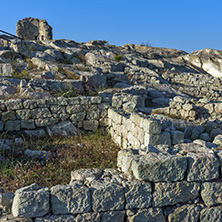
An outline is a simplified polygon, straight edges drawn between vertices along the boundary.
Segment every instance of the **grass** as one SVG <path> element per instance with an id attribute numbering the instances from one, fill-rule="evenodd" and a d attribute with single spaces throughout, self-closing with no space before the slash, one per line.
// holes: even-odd
<path id="1" fill-rule="evenodd" d="M 98 131 L 94 134 L 88 134 L 80 136 L 76 136 L 65 138 L 57 137 L 51 138 L 47 137 L 43 139 L 36 139 L 24 138 L 24 143 L 19 149 L 16 147 L 9 152 L 0 154 L 1 155 L 8 159 L 6 163 L 0 163 L 0 187 L 4 189 L 4 192 L 15 192 L 15 190 L 24 186 L 29 185 L 35 182 L 42 186 L 51 187 L 58 184 L 68 184 L 70 181 L 70 175 L 71 171 L 82 168 L 92 168 L 97 167 L 102 169 L 109 168 L 116 168 L 117 153 L 119 149 L 117 145 L 115 145 L 111 138 L 107 133 Z M 39 150 L 44 150 L 50 153 L 50 157 L 46 162 L 39 159 L 32 159 L 25 157 L 23 153 L 26 149 Z"/>
<path id="2" fill-rule="evenodd" d="M 119 54 L 115 56 L 114 59 L 115 61 L 120 62 L 122 60 L 122 56 Z"/>
<path id="3" fill-rule="evenodd" d="M 68 69 L 61 65 L 58 65 L 58 72 L 65 74 L 67 79 L 78 80 L 80 79 L 80 76 L 79 76 L 74 72 L 68 70 Z"/>

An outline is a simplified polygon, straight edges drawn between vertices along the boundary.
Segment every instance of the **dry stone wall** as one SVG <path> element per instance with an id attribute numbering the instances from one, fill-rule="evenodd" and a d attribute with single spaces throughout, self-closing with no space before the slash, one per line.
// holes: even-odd
<path id="1" fill-rule="evenodd" d="M 112 97 L 106 96 L 93 97 L 57 98 L 45 100 L 16 100 L 0 101 L 2 130 L 28 129 L 24 124 L 32 123 L 33 129 L 40 127 L 50 127 L 62 121 L 69 121 L 81 129 L 94 131 L 99 127 L 107 127 L 114 141 L 123 148 L 118 154 L 117 160 L 118 170 L 112 169 L 80 169 L 71 173 L 71 181 L 69 185 L 58 185 L 51 188 L 41 187 L 35 184 L 19 189 L 13 194 L 0 194 L 0 204 L 4 209 L 11 210 L 12 215 L 3 215 L 0 221 L 17 220 L 21 217 L 23 221 L 45 222 L 58 221 L 96 221 L 100 222 L 113 221 L 121 222 L 154 221 L 162 222 L 189 221 L 222 221 L 221 185 L 222 151 L 193 143 L 184 143 L 184 132 L 175 129 L 172 125 L 170 119 L 160 115 L 145 115 L 135 111 L 135 107 L 142 107 L 143 101 L 142 97 L 133 97 L 135 101 L 131 108 L 130 103 L 130 98 L 120 101 L 117 96 Z M 127 104 L 127 110 L 123 111 L 124 104 Z M 39 121 L 43 125 L 38 125 Z"/>
<path id="2" fill-rule="evenodd" d="M 121 150 L 118 156 L 118 165 L 123 169 L 127 166 L 132 166 L 127 169 L 132 171 L 128 177 L 123 173 L 117 170 L 111 169 L 100 170 L 96 168 L 92 169 L 83 169 L 72 172 L 70 185 L 58 185 L 51 188 L 39 187 L 36 183 L 18 190 L 15 194 L 12 206 L 12 218 L 15 217 L 37 222 L 66 221 L 96 221 L 100 222 L 113 221 L 119 222 L 153 221 L 163 222 L 184 221 L 219 221 L 222 219 L 221 212 L 221 185 L 219 173 L 221 162 L 211 154 L 204 154 L 201 156 L 180 157 L 175 155 L 170 157 L 155 153 L 142 154 L 137 150 Z M 6 218 L 11 216 L 4 216 L 0 221 L 7 221 Z M 207 164 L 203 163 L 208 160 Z"/>
<path id="3" fill-rule="evenodd" d="M 191 121 L 198 120 L 196 121 L 202 120 L 206 121 L 207 120 L 212 120 L 221 119 L 222 111 L 222 102 L 218 101 L 210 101 L 207 99 L 193 99 L 185 97 L 179 96 L 175 96 L 174 98 L 170 100 L 169 105 L 168 107 L 159 108 L 155 109 L 152 113 L 157 113 L 170 116 L 174 118 L 181 119 L 183 119 Z"/>
<path id="4" fill-rule="evenodd" d="M 87 131 L 96 131 L 100 127 L 105 127 L 107 120 L 107 111 L 110 106 L 110 97 L 91 97 L 79 96 L 81 97 L 66 98 L 62 97 L 45 99 L 31 100 L 14 99 L 8 100 L 0 100 L 0 131 L 9 131 L 30 130 L 34 130 L 40 128 L 44 128 L 52 126 L 61 122 L 68 121 L 70 122 L 78 128 L 83 129 Z"/>
<path id="5" fill-rule="evenodd" d="M 162 117 L 154 116 L 140 115 L 136 113 L 128 114 L 110 108 L 108 111 L 109 127 L 109 131 L 113 139 L 120 147 L 127 148 L 141 149 L 150 145 L 154 146 L 159 145 L 166 145 L 170 146 L 176 144 L 184 142 L 184 134 L 183 132 L 170 127 L 171 123 L 167 118 L 165 119 L 161 116 Z"/>

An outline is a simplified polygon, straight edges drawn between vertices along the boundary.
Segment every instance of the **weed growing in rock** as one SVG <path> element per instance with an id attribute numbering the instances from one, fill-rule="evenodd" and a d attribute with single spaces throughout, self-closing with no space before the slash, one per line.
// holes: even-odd
<path id="1" fill-rule="evenodd" d="M 114 59 L 115 61 L 120 62 L 122 60 L 122 56 L 119 54 L 115 56 Z"/>
<path id="2" fill-rule="evenodd" d="M 30 78 L 28 73 L 27 70 L 22 70 L 22 72 L 13 71 L 11 74 L 13 78 L 22 79 L 24 79 L 29 80 Z"/>
<path id="3" fill-rule="evenodd" d="M 108 41 L 104 40 L 103 41 L 102 40 L 103 44 L 108 44 Z"/>
<path id="4" fill-rule="evenodd" d="M 62 65 L 58 65 L 58 72 L 63 73 L 61 74 L 65 74 L 67 79 L 77 80 L 81 78 L 76 74 L 76 73 L 71 71 L 67 69 L 63 66 Z"/>

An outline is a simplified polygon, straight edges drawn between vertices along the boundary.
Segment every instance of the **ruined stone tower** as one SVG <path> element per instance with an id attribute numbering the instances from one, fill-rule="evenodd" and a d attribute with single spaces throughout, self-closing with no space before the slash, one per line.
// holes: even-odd
<path id="1" fill-rule="evenodd" d="M 46 20 L 37 19 L 29 17 L 18 21 L 17 23 L 16 30 L 16 34 L 17 36 L 26 40 L 51 40 L 52 38 L 52 27 L 48 24 Z"/>

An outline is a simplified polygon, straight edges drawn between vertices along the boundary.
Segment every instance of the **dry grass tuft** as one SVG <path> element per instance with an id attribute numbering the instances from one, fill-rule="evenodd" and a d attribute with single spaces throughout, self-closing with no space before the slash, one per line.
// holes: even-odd
<path id="1" fill-rule="evenodd" d="M 90 168 L 97 167 L 102 169 L 109 168 L 116 168 L 117 151 L 119 151 L 119 147 L 115 144 L 107 133 L 102 132 L 98 132 L 95 134 L 90 134 L 82 136 L 77 136 L 65 138 L 58 137 L 54 138 L 37 139 L 26 139 L 22 147 L 18 150 L 17 148 L 10 152 L 0 154 L 9 160 L 5 163 L 0 163 L 0 188 L 4 188 L 4 192 L 13 192 L 17 189 L 30 184 L 36 182 L 41 186 L 51 187 L 58 184 L 68 184 L 70 181 L 70 172 L 77 169 L 84 168 Z M 31 159 L 24 156 L 24 151 L 28 148 L 34 150 L 44 150 L 50 153 L 50 159 L 46 161 L 35 159 Z"/>

